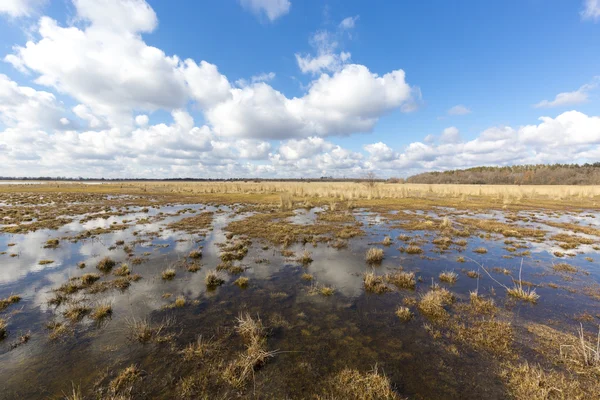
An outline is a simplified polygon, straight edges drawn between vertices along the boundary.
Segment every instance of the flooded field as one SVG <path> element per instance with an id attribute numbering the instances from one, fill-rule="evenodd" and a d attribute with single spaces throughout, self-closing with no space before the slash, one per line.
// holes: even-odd
<path id="1" fill-rule="evenodd" d="M 600 214 L 593 201 L 566 207 L 516 203 L 482 208 L 481 202 L 464 197 L 454 205 L 421 197 L 394 201 L 287 198 L 275 201 L 239 196 L 224 202 L 214 196 L 190 196 L 167 194 L 22 189 L 0 193 L 0 395 L 3 399 L 78 398 L 101 399 L 189 398 L 446 399 L 544 399 L 599 398 L 600 358 L 598 339 L 600 316 Z"/>

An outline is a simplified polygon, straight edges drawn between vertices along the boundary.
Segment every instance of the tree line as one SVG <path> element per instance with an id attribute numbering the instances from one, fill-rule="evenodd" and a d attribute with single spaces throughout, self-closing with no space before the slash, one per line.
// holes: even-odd
<path id="1" fill-rule="evenodd" d="M 459 170 L 452 170 L 437 172 L 428 172 L 417 174 L 406 179 L 406 183 L 439 184 L 490 184 L 565 185 L 593 185 L 600 184 L 600 161 L 592 164 L 587 163 L 582 165 L 576 164 L 548 164 L 522 165 L 498 167 L 477 167 Z"/>

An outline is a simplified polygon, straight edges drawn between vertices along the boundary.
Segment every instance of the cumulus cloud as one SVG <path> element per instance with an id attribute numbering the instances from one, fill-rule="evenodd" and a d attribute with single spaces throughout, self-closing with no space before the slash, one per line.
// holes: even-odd
<path id="1" fill-rule="evenodd" d="M 534 105 L 535 108 L 541 108 L 562 107 L 575 105 L 587 102 L 589 98 L 589 92 L 597 88 L 600 83 L 600 76 L 598 76 L 593 78 L 591 82 L 585 84 L 575 91 L 569 92 L 565 92 L 557 94 L 554 100 L 544 100 Z"/>
<path id="2" fill-rule="evenodd" d="M 471 110 L 467 107 L 463 105 L 459 104 L 450 108 L 447 112 L 447 115 L 454 116 L 461 115 L 465 115 L 471 113 Z"/>
<path id="3" fill-rule="evenodd" d="M 60 121 L 63 116 L 63 107 L 52 93 L 42 91 L 38 91 L 30 87 L 24 87 L 9 79 L 6 75 L 0 74 L 0 122 L 9 127 L 17 127 L 23 129 L 39 129 L 43 128 L 58 129 L 63 125 Z"/>
<path id="4" fill-rule="evenodd" d="M 260 83 L 231 90 L 231 99 L 220 103 L 206 111 L 207 120 L 219 135 L 231 137 L 251 137 L 263 139 L 279 139 L 299 137 L 341 135 L 371 131 L 378 120 L 385 113 L 398 108 L 411 101 L 412 89 L 406 82 L 404 70 L 397 70 L 382 76 L 372 73 L 365 66 L 351 64 L 332 75 L 324 74 L 311 83 L 307 93 L 301 97 L 289 98 L 265 83 Z"/>
<path id="5" fill-rule="evenodd" d="M 2 0 L 0 3 L 0 14 L 4 13 L 14 18 L 19 17 L 30 16 L 47 1 L 45 0 Z"/>
<path id="6" fill-rule="evenodd" d="M 594 160 L 593 155 L 600 153 L 600 117 L 586 115 L 576 111 L 569 111 L 554 117 L 541 117 L 539 124 L 522 126 L 518 128 L 503 126 L 487 128 L 475 139 L 464 142 L 458 137 L 458 130 L 452 127 L 445 130 L 438 146 L 433 142 L 415 142 L 410 144 L 393 159 L 378 163 L 376 158 L 372 157 L 379 169 L 392 176 L 395 171 L 416 171 L 462 168 L 484 165 L 508 165 L 515 164 L 568 162 L 579 161 L 583 162 Z M 451 140 L 443 140 L 443 136 L 450 136 Z"/>
<path id="7" fill-rule="evenodd" d="M 443 143 L 456 143 L 461 141 L 459 130 L 456 127 L 452 126 L 444 129 L 440 137 L 440 142 Z"/>
<path id="8" fill-rule="evenodd" d="M 382 142 L 377 142 L 377 143 L 366 145 L 364 147 L 366 151 L 370 154 L 372 160 L 377 161 L 391 161 L 396 157 L 396 153 L 386 144 Z"/>
<path id="9" fill-rule="evenodd" d="M 288 14 L 292 3 L 288 0 L 240 0 L 240 4 L 246 9 L 249 10 L 255 14 L 260 16 L 265 15 L 271 22 L 284 15 Z"/>
<path id="10" fill-rule="evenodd" d="M 145 45 L 138 32 L 152 30 L 156 23 L 156 17 L 142 0 L 132 0 L 122 1 L 112 0 L 101 3 L 114 14 L 126 16 L 112 20 L 104 13 L 94 13 L 100 3 L 90 0 L 76 0 L 78 17 L 89 22 L 88 26 L 82 29 L 74 27 L 60 27 L 54 19 L 46 17 L 40 19 L 38 30 L 40 38 L 37 42 L 31 41 L 24 47 L 15 47 L 15 53 L 6 56 L 5 60 L 22 70 L 32 71 L 40 75 L 35 82 L 69 95 L 90 108 L 94 114 L 108 118 L 113 125 L 128 125 L 131 121 L 132 109 L 153 110 L 160 108 L 173 109 L 185 106 L 188 90 L 184 76 L 180 71 L 177 57 L 168 57 L 159 49 Z"/>
<path id="11" fill-rule="evenodd" d="M 583 10 L 581 11 L 581 15 L 582 19 L 587 20 L 591 20 L 596 21 L 600 20 L 600 0 L 584 0 L 583 4 L 584 6 Z"/>

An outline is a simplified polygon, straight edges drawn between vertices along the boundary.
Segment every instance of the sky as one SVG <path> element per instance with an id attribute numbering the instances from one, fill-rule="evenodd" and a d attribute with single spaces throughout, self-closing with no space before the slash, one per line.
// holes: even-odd
<path id="1" fill-rule="evenodd" d="M 548 163 L 580 163 L 600 161 L 600 0 L 459 0 L 455 1 L 267 0 L 173 1 L 151 0 L 0 0 L 0 176 L 47 176 L 123 178 L 216 178 L 261 177 L 265 178 L 360 177 L 372 172 L 381 177 L 404 177 L 427 171 L 474 167 Z"/>

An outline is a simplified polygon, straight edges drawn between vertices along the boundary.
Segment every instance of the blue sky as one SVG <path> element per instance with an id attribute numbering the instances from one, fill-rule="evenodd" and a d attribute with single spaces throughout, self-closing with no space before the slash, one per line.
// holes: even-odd
<path id="1" fill-rule="evenodd" d="M 161 177 L 176 176 L 219 177 L 244 176 L 359 176 L 371 170 L 382 176 L 404 176 L 421 171 L 487 165 L 597 161 L 600 156 L 600 0 L 554 0 L 374 2 L 354 1 L 267 0 L 179 1 L 108 0 L 103 4 L 89 0 L 8 0 L 0 6 L 0 157 L 6 175 L 127 176 Z"/>

